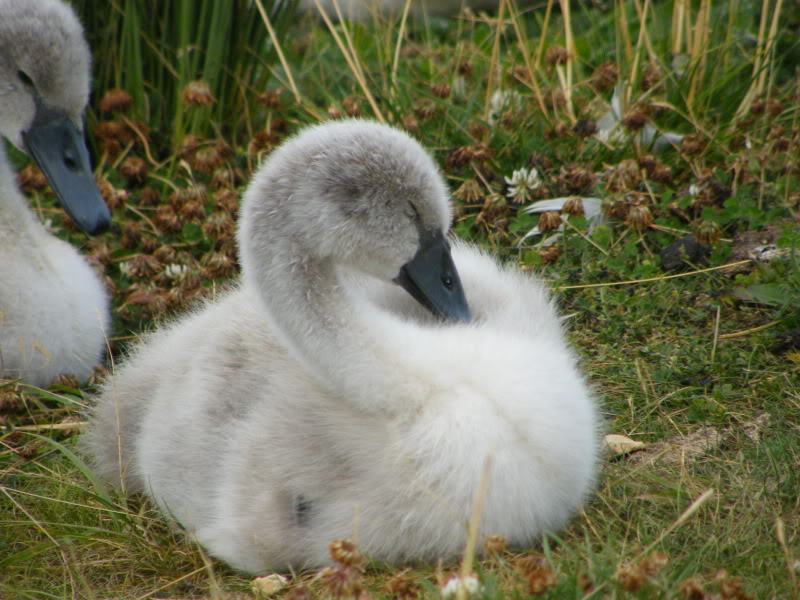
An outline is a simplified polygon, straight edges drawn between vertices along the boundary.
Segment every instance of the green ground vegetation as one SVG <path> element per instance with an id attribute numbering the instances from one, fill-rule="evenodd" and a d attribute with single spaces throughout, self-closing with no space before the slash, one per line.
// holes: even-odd
<path id="1" fill-rule="evenodd" d="M 570 334 L 601 402 L 607 432 L 647 445 L 633 453 L 607 451 L 596 492 L 569 526 L 533 548 L 512 551 L 489 539 L 487 559 L 398 571 L 372 564 L 355 567 L 343 581 L 340 571 L 296 574 L 282 597 L 437 597 L 446 578 L 466 567 L 480 578 L 484 598 L 800 598 L 800 229 L 800 79 L 798 75 L 800 13 L 794 3 L 743 0 L 547 2 L 523 10 L 504 0 L 497 15 L 469 13 L 451 21 L 379 16 L 361 24 L 292 16 L 291 9 L 237 1 L 233 18 L 213 2 L 155 2 L 149 14 L 135 1 L 113 0 L 114 24 L 78 1 L 95 57 L 96 87 L 87 122 L 101 190 L 114 215 L 115 230 L 91 241 L 76 232 L 36 172 L 18 155 L 21 185 L 58 234 L 81 246 L 105 278 L 114 298 L 112 353 L 115 358 L 138 334 L 222 287 L 238 273 L 233 234 L 240 193 L 254 168 L 282 140 L 308 123 L 349 116 L 374 118 L 403 127 L 433 151 L 454 193 L 456 232 L 548 282 L 568 319 Z M 0 381 L 0 598 L 251 598 L 250 580 L 228 569 L 170 527 L 146 500 L 106 489 L 74 453 L 74 438 L 92 391 L 65 377 L 48 391 Z M 662 263 L 662 250 L 688 234 L 706 253 L 683 249 L 671 270 Z M 596 198 L 532 215 L 525 209 L 544 198 Z M 600 208 L 600 221 L 582 211 L 593 203 Z M 99 381 L 114 366 L 111 360 L 93 378 Z"/>

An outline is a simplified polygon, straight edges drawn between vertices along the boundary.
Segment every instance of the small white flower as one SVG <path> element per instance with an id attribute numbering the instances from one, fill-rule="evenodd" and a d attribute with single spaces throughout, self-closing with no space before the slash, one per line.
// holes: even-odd
<path id="1" fill-rule="evenodd" d="M 526 202 L 529 198 L 530 192 L 542 185 L 538 170 L 534 168 L 529 169 L 524 168 L 513 171 L 511 178 L 505 177 L 505 181 L 509 188 L 506 195 L 511 198 L 516 202 Z"/>
<path id="2" fill-rule="evenodd" d="M 455 576 L 449 579 L 444 586 L 440 588 L 440 592 L 443 598 L 449 598 L 455 596 L 461 587 L 466 591 L 468 595 L 473 595 L 478 593 L 480 589 L 480 584 L 478 579 L 473 575 L 469 575 L 465 577 L 459 576 Z"/>
<path id="3" fill-rule="evenodd" d="M 179 279 L 184 277 L 188 272 L 189 268 L 185 265 L 172 263 L 166 266 L 164 270 L 165 275 L 170 279 Z"/>
<path id="4" fill-rule="evenodd" d="M 697 184 L 691 184 L 688 189 L 688 193 L 692 196 L 696 196 L 700 193 L 701 189 Z"/>
<path id="5" fill-rule="evenodd" d="M 130 261 L 124 261 L 119 264 L 119 268 L 122 273 L 126 276 L 130 277 L 131 271 L 131 266 Z"/>
<path id="6" fill-rule="evenodd" d="M 496 90 L 493 94 L 490 103 L 489 124 L 493 126 L 506 110 L 516 110 L 522 107 L 522 97 L 520 93 L 513 91 Z"/>

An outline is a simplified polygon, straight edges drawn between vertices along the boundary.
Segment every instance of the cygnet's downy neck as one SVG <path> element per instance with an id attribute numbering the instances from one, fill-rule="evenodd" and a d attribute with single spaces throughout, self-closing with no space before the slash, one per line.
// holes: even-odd
<path id="1" fill-rule="evenodd" d="M 42 228 L 28 206 L 27 202 L 18 188 L 15 176 L 6 153 L 5 141 L 0 137 L 0 230 L 6 231 L 18 236 L 35 228 Z"/>
<path id="2" fill-rule="evenodd" d="M 249 225 L 243 229 L 252 234 L 243 240 L 242 254 L 245 285 L 260 297 L 272 323 L 293 355 L 325 384 L 330 383 L 333 389 L 344 394 L 348 400 L 370 412 L 395 412 L 409 407 L 384 405 L 383 398 L 394 397 L 385 393 L 386 389 L 404 389 L 413 398 L 422 398 L 425 394 L 418 387 L 415 374 L 404 370 L 404 357 L 394 355 L 396 328 L 380 329 L 380 323 L 387 323 L 378 315 L 369 313 L 382 309 L 356 300 L 344 287 L 339 267 L 333 259 L 316 257 L 282 228 L 283 216 L 273 213 L 271 223 L 265 226 L 266 218 L 256 229 L 261 235 L 253 236 Z M 445 239 L 441 233 L 426 240 L 417 255 L 403 267 L 396 280 L 418 301 L 443 319 L 455 322 L 469 321 L 469 310 Z M 262 245 L 264 240 L 269 240 L 269 247 Z"/>

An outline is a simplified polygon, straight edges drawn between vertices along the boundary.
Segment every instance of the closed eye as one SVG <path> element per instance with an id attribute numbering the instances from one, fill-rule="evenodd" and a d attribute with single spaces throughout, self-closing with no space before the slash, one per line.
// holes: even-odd
<path id="1" fill-rule="evenodd" d="M 27 87 L 33 87 L 34 85 L 33 81 L 27 73 L 22 70 L 18 70 L 17 75 L 20 81 Z"/>
<path id="2" fill-rule="evenodd" d="M 409 212 L 406 213 L 409 217 L 410 218 L 414 219 L 417 223 L 421 222 L 421 218 L 419 212 L 416 207 L 413 203 L 409 202 L 409 206 L 411 210 L 410 214 Z"/>

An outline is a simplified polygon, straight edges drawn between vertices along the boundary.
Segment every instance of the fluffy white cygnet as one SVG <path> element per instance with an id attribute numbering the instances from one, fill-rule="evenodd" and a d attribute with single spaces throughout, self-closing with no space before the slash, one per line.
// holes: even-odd
<path id="1" fill-rule="evenodd" d="M 274 151 L 254 176 L 244 197 L 238 236 L 243 272 L 241 282 L 222 298 L 146 338 L 104 386 L 83 443 L 101 475 L 126 489 L 150 495 L 166 513 L 194 533 L 209 552 L 239 569 L 255 573 L 326 564 L 330 541 L 350 536 L 373 559 L 390 563 L 455 559 L 463 550 L 469 518 L 483 475 L 488 473 L 479 532 L 503 535 L 512 546 L 530 546 L 546 531 L 561 528 L 590 490 L 597 472 L 598 418 L 593 398 L 564 339 L 561 323 L 546 290 L 526 273 L 503 267 L 476 248 L 453 240 L 452 260 L 444 234 L 452 221 L 447 189 L 430 155 L 405 133 L 370 121 L 350 120 L 309 127 Z"/>
<path id="2" fill-rule="evenodd" d="M 73 374 L 85 381 L 103 355 L 109 319 L 108 297 L 98 277 L 73 247 L 50 234 L 34 215 L 18 188 L 0 138 L 0 377 L 21 378 L 34 385 L 45 386 L 60 374 Z M 82 114 L 88 98 L 90 54 L 74 11 L 58 0 L 0 0 L 0 135 L 34 156 L 63 204 L 79 226 L 90 233 L 98 232 L 108 224 L 108 211 L 95 185 L 82 135 Z"/>

